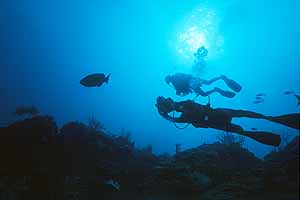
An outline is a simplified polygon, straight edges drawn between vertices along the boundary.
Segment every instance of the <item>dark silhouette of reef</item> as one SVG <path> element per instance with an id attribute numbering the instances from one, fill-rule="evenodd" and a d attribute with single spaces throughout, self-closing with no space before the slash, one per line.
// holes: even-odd
<path id="1" fill-rule="evenodd" d="M 240 143 L 233 141 L 229 143 L 217 142 L 213 144 L 204 144 L 199 147 L 180 152 L 173 156 L 163 155 L 153 155 L 151 145 L 143 149 L 138 149 L 128 135 L 115 136 L 107 134 L 104 129 L 78 122 L 72 122 L 65 124 L 62 128 L 58 128 L 52 117 L 46 116 L 36 116 L 0 128 L 0 199 L 7 200 L 46 199 L 52 200 L 69 199 L 81 199 L 85 200 L 102 199 L 198 199 L 284 199 L 299 199 L 299 137 L 294 138 L 286 147 L 279 151 L 272 152 L 262 160 L 257 158 Z"/>
<path id="2" fill-rule="evenodd" d="M 265 156 L 265 180 L 266 185 L 270 190 L 283 191 L 294 191 L 299 190 L 299 136 L 297 136 L 280 151 L 274 151 Z"/>
<path id="3" fill-rule="evenodd" d="M 110 191 L 109 184 L 104 184 L 110 180 L 115 180 L 122 183 L 122 189 L 131 190 L 131 186 L 136 188 L 144 182 L 143 178 L 148 174 L 155 164 L 156 158 L 151 152 L 136 149 L 133 142 L 129 141 L 127 137 L 119 136 L 110 136 L 101 131 L 97 130 L 79 122 L 72 122 L 68 123 L 59 130 L 52 117 L 46 116 L 35 116 L 35 117 L 21 121 L 0 129 L 0 155 L 1 159 L 0 172 L 0 195 L 8 196 L 12 195 L 11 199 L 31 199 L 35 198 L 48 199 L 63 199 L 71 193 L 83 193 L 83 198 L 94 199 L 90 196 L 98 196 Z M 81 184 L 85 185 L 86 188 L 82 191 Z"/>

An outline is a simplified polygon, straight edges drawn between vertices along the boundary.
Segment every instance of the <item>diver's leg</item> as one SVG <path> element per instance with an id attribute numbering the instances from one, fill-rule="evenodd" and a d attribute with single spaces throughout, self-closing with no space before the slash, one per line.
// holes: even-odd
<path id="1" fill-rule="evenodd" d="M 238 92 L 242 89 L 241 85 L 240 85 L 235 81 L 226 77 L 225 75 L 221 75 L 221 76 L 208 80 L 202 80 L 202 83 L 208 85 L 209 85 L 216 81 L 221 79 L 222 80 L 224 81 L 229 88 L 236 92 Z"/>
<path id="2" fill-rule="evenodd" d="M 248 137 L 266 145 L 279 146 L 281 141 L 280 135 L 269 132 L 255 131 L 244 131 L 242 127 L 238 125 L 230 123 L 226 127 L 218 128 L 214 127 L 217 129 L 238 134 L 244 136 Z"/>
<path id="3" fill-rule="evenodd" d="M 215 90 L 215 88 L 211 90 L 204 92 L 206 91 L 204 91 L 199 87 L 195 88 L 194 87 L 194 92 L 198 95 L 200 95 L 204 97 L 208 96 L 213 93 L 218 91 Z"/>
<path id="4" fill-rule="evenodd" d="M 222 123 L 222 124 L 211 121 L 208 125 L 208 127 L 219 130 L 227 132 L 229 132 L 241 134 L 245 131 L 243 129 L 240 125 L 232 124 L 229 120 L 226 124 L 226 122 Z"/>
<path id="5" fill-rule="evenodd" d="M 235 93 L 228 91 L 226 91 L 216 87 L 215 88 L 205 92 L 206 91 L 204 91 L 199 87 L 197 87 L 193 89 L 196 94 L 199 95 L 203 96 L 204 97 L 208 96 L 213 93 L 217 92 L 223 96 L 229 98 L 233 98 L 235 95 Z"/>
<path id="6" fill-rule="evenodd" d="M 262 119 L 268 119 L 268 117 L 262 114 L 250 111 L 243 110 L 239 110 L 224 108 L 217 108 L 219 109 L 215 109 L 226 113 L 233 118 L 238 117 L 238 118 L 241 117 L 253 118 Z"/>
<path id="7" fill-rule="evenodd" d="M 223 108 L 222 108 L 215 109 L 226 113 L 233 118 L 237 117 L 238 118 L 243 117 L 259 119 L 263 119 L 287 126 L 291 128 L 298 129 L 299 131 L 300 127 L 300 115 L 299 113 L 295 113 L 278 116 L 272 117 L 274 116 L 266 116 L 262 114 L 250 111 L 242 110 L 238 110 Z"/>
<path id="8" fill-rule="evenodd" d="M 300 113 L 291 113 L 293 114 L 288 114 L 279 116 L 271 117 L 272 116 L 268 117 L 267 116 L 267 120 L 284 125 L 289 127 L 292 128 L 300 130 Z"/>
<path id="9" fill-rule="evenodd" d="M 223 81 L 224 76 L 222 75 L 223 76 L 216 77 L 209 80 L 202 80 L 202 83 L 208 85 L 209 85 L 218 80 L 222 79 Z"/>

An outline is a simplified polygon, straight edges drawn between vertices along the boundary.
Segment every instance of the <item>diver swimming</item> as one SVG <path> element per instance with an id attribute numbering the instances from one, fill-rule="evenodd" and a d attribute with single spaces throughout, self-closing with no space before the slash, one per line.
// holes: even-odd
<path id="1" fill-rule="evenodd" d="M 231 79 L 230 79 L 224 75 L 210 79 L 211 80 L 206 80 L 199 77 L 195 77 L 189 74 L 179 73 L 177 73 L 173 75 L 169 75 L 165 77 L 165 80 L 168 85 L 172 85 L 176 91 L 176 94 L 180 96 L 185 96 L 189 94 L 194 93 L 198 96 L 200 95 L 204 97 L 208 96 L 213 93 L 218 93 L 223 96 L 228 98 L 232 98 L 243 88 L 237 82 Z M 203 46 L 202 46 L 200 47 L 199 47 L 194 55 L 196 59 L 194 67 L 195 66 L 201 69 L 206 66 L 206 63 L 205 58 L 208 54 L 208 50 Z M 216 81 L 220 80 L 223 80 L 228 87 L 235 92 L 223 90 L 217 87 L 215 87 L 211 90 L 207 91 L 202 90 L 202 85 L 210 85 Z"/>
<path id="2" fill-rule="evenodd" d="M 179 73 L 175 73 L 177 74 L 166 76 L 165 80 L 168 85 L 172 85 L 176 91 L 176 94 L 180 96 L 184 96 L 193 93 L 200 95 L 204 97 L 208 96 L 211 94 L 216 92 L 223 96 L 228 98 L 232 98 L 237 94 L 233 93 L 236 92 L 237 93 L 243 88 L 237 82 L 231 79 L 230 79 L 224 75 L 219 76 L 209 80 L 207 80 L 197 77 L 195 77 L 189 74 Z M 202 85 L 210 85 L 216 81 L 218 80 L 223 80 L 225 83 L 233 92 L 220 89 L 221 88 L 215 87 L 208 91 L 204 91 L 201 89 Z"/>
<path id="3" fill-rule="evenodd" d="M 206 67 L 206 63 L 205 58 L 208 54 L 208 50 L 203 46 L 201 46 L 201 47 L 197 49 L 196 53 L 194 53 L 194 55 L 196 59 L 194 62 L 194 67 L 197 67 L 199 69 L 204 69 L 202 68 Z"/>
<path id="4" fill-rule="evenodd" d="M 259 131 L 249 131 L 245 130 L 239 125 L 231 123 L 233 118 L 238 118 L 242 117 L 258 119 L 263 119 L 283 125 L 292 128 L 299 129 L 300 123 L 299 125 L 300 113 L 295 113 L 278 116 L 266 116 L 262 114 L 250 111 L 244 110 L 238 110 L 226 108 L 212 108 L 209 103 L 206 105 L 202 105 L 191 100 L 176 102 L 169 98 L 165 98 L 160 96 L 157 99 L 156 107 L 160 115 L 169 121 L 176 123 L 187 123 L 192 125 L 197 128 L 211 128 L 223 131 L 229 132 L 236 133 L 240 135 L 249 137 L 261 143 L 274 146 L 279 146 L 281 140 L 280 135 L 269 132 Z M 181 113 L 179 117 L 174 117 L 174 112 L 179 112 Z M 173 112 L 173 117 L 169 114 Z"/>
<path id="5" fill-rule="evenodd" d="M 104 83 L 108 83 L 110 76 L 110 74 L 106 76 L 104 75 L 106 74 L 100 73 L 95 73 L 97 74 L 92 74 L 87 76 L 80 80 L 80 84 L 86 87 L 99 87 Z"/>

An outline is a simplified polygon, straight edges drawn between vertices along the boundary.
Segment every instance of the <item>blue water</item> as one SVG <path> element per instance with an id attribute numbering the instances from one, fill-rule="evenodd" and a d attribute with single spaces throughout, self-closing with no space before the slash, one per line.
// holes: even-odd
<path id="1" fill-rule="evenodd" d="M 162 118 L 157 112 L 155 105 L 156 96 L 171 97 L 178 101 L 192 98 L 195 96 L 180 97 L 163 81 L 166 75 L 179 72 L 190 73 L 207 79 L 224 74 L 240 83 L 244 88 L 234 99 L 227 99 L 217 94 L 211 95 L 212 107 L 225 107 L 250 110 L 269 115 L 276 115 L 297 112 L 295 97 L 281 95 L 286 89 L 300 93 L 300 47 L 299 43 L 300 33 L 300 1 L 296 0 L 207 1 L 193 0 L 186 1 L 176 0 L 133 0 L 123 1 L 119 0 L 103 1 L 94 0 L 82 1 L 75 0 L 13 1 L 0 1 L 0 46 L 1 58 L 0 89 L 1 103 L 0 124 L 6 125 L 17 119 L 11 114 L 18 105 L 35 105 L 45 114 L 53 115 L 59 126 L 69 121 L 79 121 L 86 122 L 91 113 L 102 122 L 108 131 L 113 134 L 120 134 L 122 129 L 130 131 L 133 139 L 140 148 L 152 143 L 155 153 L 174 153 L 176 143 L 180 143 L 183 149 L 194 147 L 206 143 L 213 143 L 221 132 L 211 129 L 197 129 L 191 126 L 184 130 L 179 130 L 171 123 Z M 297 131 L 265 121 L 249 120 L 235 120 L 249 129 L 253 127 L 283 134 L 287 132 L 292 136 L 297 135 Z M 108 84 L 100 88 L 86 88 L 79 85 L 79 80 L 90 73 L 111 73 L 111 79 Z M 207 67 L 199 72 L 192 67 L 194 61 L 193 52 L 198 45 L 204 45 L 208 48 Z M 263 157 L 272 147 L 247 139 L 246 146 L 259 157 Z M 265 103 L 260 104 L 252 104 L 254 97 L 257 93 L 266 93 Z M 207 98 L 198 98 L 197 102 L 206 103 Z M 219 81 L 215 86 L 226 87 Z"/>

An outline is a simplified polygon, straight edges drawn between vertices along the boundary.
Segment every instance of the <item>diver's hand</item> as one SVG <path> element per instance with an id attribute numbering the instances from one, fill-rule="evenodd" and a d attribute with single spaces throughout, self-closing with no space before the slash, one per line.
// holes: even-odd
<path id="1" fill-rule="evenodd" d="M 172 117 L 167 114 L 169 113 L 163 112 L 159 109 L 157 103 L 156 106 L 158 109 L 158 113 L 164 118 L 169 121 L 174 122 L 175 122 L 175 118 Z"/>
<path id="2" fill-rule="evenodd" d="M 176 122 L 177 118 L 172 117 L 167 114 L 168 113 L 163 113 L 159 112 L 160 115 L 167 120 L 171 122 Z"/>

